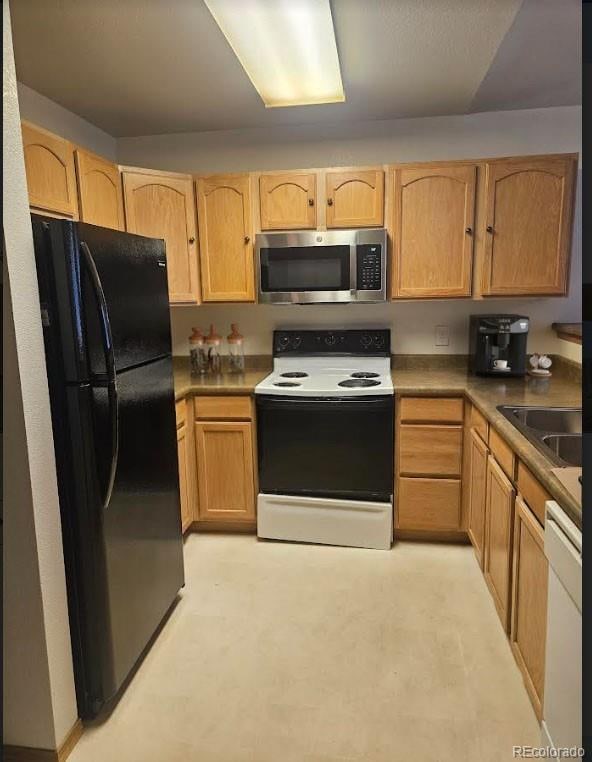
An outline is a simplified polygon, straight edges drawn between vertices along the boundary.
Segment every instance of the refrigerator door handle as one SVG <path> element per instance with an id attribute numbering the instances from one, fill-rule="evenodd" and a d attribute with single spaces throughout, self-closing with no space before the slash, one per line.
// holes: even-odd
<path id="1" fill-rule="evenodd" d="M 108 508 L 113 488 L 117 466 L 119 446 L 119 422 L 117 384 L 113 343 L 107 303 L 97 268 L 87 243 L 81 240 L 80 249 L 83 255 L 83 262 L 88 272 L 95 294 L 99 313 L 103 343 L 103 349 L 107 374 L 107 387 L 109 410 L 111 425 L 111 459 L 108 478 L 103 497 L 103 507 Z"/>

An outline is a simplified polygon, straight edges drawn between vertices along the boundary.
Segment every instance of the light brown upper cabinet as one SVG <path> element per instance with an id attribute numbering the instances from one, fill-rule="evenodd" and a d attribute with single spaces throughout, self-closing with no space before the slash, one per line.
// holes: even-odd
<path id="1" fill-rule="evenodd" d="M 224 301 L 232 302 L 255 301 L 253 249 L 251 227 L 251 204 L 250 179 L 247 174 L 202 177 L 197 180 L 198 211 L 203 301 L 217 302 Z"/>
<path id="2" fill-rule="evenodd" d="M 129 232 L 165 240 L 167 261 L 169 299 L 171 303 L 199 303 L 199 281 L 193 184 L 191 176 L 125 167 L 122 172 L 127 228 Z"/>
<path id="3" fill-rule="evenodd" d="M 489 162 L 486 166 L 486 207 L 483 236 L 485 240 L 482 291 L 484 295 L 525 295 L 562 294 L 566 292 L 571 239 L 573 191 L 576 166 L 575 158 L 570 155 L 513 159 Z"/>
<path id="4" fill-rule="evenodd" d="M 22 129 L 23 146 L 30 207 L 52 214 L 76 219 L 78 214 L 74 160 L 74 149 L 70 142 L 45 130 L 23 121 L 21 125 Z"/>
<path id="5" fill-rule="evenodd" d="M 125 226 L 121 180 L 118 166 L 96 155 L 81 149 L 76 149 L 75 154 L 76 173 L 77 173 L 80 219 L 84 222 L 118 230 L 124 230 Z"/>
<path id="6" fill-rule="evenodd" d="M 418 298 L 471 296 L 476 169 L 475 165 L 452 164 L 448 166 L 422 165 L 396 168 L 394 174 L 394 271 L 392 297 Z"/>
<path id="7" fill-rule="evenodd" d="M 259 178 L 260 212 L 261 230 L 269 230 L 312 229 L 316 227 L 316 173 L 293 173 L 291 174 L 262 174 Z"/>
<path id="8" fill-rule="evenodd" d="M 381 227 L 384 223 L 384 171 L 380 169 L 358 170 L 354 169 L 350 171 L 335 171 L 327 170 L 325 175 L 326 195 L 326 224 L 327 228 Z"/>

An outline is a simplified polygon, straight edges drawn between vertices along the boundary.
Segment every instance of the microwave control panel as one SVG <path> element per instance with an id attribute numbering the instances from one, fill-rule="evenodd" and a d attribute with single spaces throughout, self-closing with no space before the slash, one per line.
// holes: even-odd
<path id="1" fill-rule="evenodd" d="M 380 244 L 358 244 L 356 248 L 357 258 L 357 290 L 367 290 L 378 291 L 382 288 L 381 265 L 381 248 Z"/>

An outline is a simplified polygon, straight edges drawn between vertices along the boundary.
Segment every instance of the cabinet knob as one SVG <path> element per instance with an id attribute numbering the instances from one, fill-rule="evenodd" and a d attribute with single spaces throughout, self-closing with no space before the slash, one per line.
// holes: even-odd
<path id="1" fill-rule="evenodd" d="M 244 243 L 247 244 L 249 243 L 250 239 L 250 237 L 249 236 L 245 236 L 244 239 Z"/>
<path id="2" fill-rule="evenodd" d="M 310 198 L 308 200 L 308 205 L 312 207 L 313 205 L 314 207 L 314 199 Z"/>
<path id="3" fill-rule="evenodd" d="M 328 198 L 327 201 L 328 206 L 332 206 L 333 204 L 333 200 L 332 198 Z"/>
<path id="4" fill-rule="evenodd" d="M 493 233 L 493 227 L 490 225 L 489 224 L 486 228 L 486 231 L 489 233 Z"/>
<path id="5" fill-rule="evenodd" d="M 195 243 L 195 236 L 194 238 L 193 236 L 188 239 L 190 245 L 191 244 Z"/>
<path id="6" fill-rule="evenodd" d="M 470 235 L 472 235 L 472 231 L 473 232 L 471 227 L 467 227 L 465 230 L 466 233 Z"/>

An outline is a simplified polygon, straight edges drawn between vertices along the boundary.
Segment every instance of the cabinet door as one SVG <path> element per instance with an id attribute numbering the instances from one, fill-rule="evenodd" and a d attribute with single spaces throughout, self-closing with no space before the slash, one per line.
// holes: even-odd
<path id="1" fill-rule="evenodd" d="M 30 207 L 66 217 L 77 218 L 78 213 L 74 164 L 74 152 L 72 144 L 64 139 L 26 122 L 22 122 L 23 147 Z"/>
<path id="2" fill-rule="evenodd" d="M 129 232 L 165 240 L 166 248 L 169 294 L 170 303 L 199 303 L 199 291 L 194 194 L 191 176 L 132 170 L 124 170 L 122 174 L 127 226 Z"/>
<path id="3" fill-rule="evenodd" d="M 382 169 L 374 170 L 326 171 L 326 189 L 327 205 L 326 222 L 327 228 L 348 228 L 382 226 L 384 222 L 384 173 Z"/>
<path id="4" fill-rule="evenodd" d="M 399 471 L 401 475 L 416 476 L 440 476 L 457 477 L 461 476 L 462 452 L 462 439 L 463 431 L 461 426 L 433 425 L 406 425 L 399 426 Z"/>
<path id="5" fill-rule="evenodd" d="M 197 179 L 198 212 L 203 300 L 215 302 L 220 301 L 254 301 L 254 272 L 253 249 L 251 238 L 251 205 L 249 175 L 226 175 L 201 178 Z"/>
<path id="6" fill-rule="evenodd" d="M 394 263 L 393 296 L 406 298 L 471 296 L 476 166 L 472 165 L 430 166 L 399 168 L 395 170 L 394 209 Z"/>
<path id="7" fill-rule="evenodd" d="M 209 422 L 195 421 L 196 454 L 198 470 L 199 516 L 200 520 L 225 520 L 230 521 L 253 520 L 255 515 L 254 472 L 252 434 L 252 424 L 248 422 Z"/>
<path id="8" fill-rule="evenodd" d="M 488 448 L 473 428 L 470 433 L 469 466 L 469 515 L 468 534 L 473 546 L 479 565 L 483 568 L 485 536 L 486 482 Z"/>
<path id="9" fill-rule="evenodd" d="M 538 719 L 542 720 L 542 712 L 544 689 L 546 632 L 548 573 L 548 564 L 544 551 L 544 532 L 542 527 L 519 495 L 516 499 L 516 515 L 514 533 L 514 552 L 511 645 Z"/>
<path id="10" fill-rule="evenodd" d="M 562 294 L 566 292 L 569 255 L 571 243 L 572 211 L 575 162 L 572 157 L 550 157 L 546 158 L 512 160 L 489 163 L 486 168 L 485 256 L 483 278 L 483 294 L 490 295 Z"/>
<path id="11" fill-rule="evenodd" d="M 123 199 L 120 174 L 118 166 L 100 157 L 81 149 L 76 149 L 75 156 L 80 214 L 80 219 L 84 222 L 118 230 L 125 230 L 125 225 L 123 207 Z"/>
<path id="12" fill-rule="evenodd" d="M 182 531 L 185 532 L 192 522 L 192 513 L 190 499 L 190 486 L 189 459 L 187 429 L 187 425 L 182 425 L 177 430 L 177 442 L 178 454 L 180 495 Z"/>
<path id="13" fill-rule="evenodd" d="M 487 462 L 486 530 L 486 541 L 484 565 L 484 575 L 494 601 L 499 616 L 506 633 L 509 629 L 510 591 L 512 553 L 512 533 L 515 492 L 510 482 L 498 464 L 490 455 Z"/>
<path id="14" fill-rule="evenodd" d="M 456 479 L 447 479 L 413 478 L 401 477 L 398 482 L 397 511 L 397 527 L 401 529 L 441 531 L 456 531 L 460 530 L 461 510 L 461 481 Z"/>
<path id="15" fill-rule="evenodd" d="M 261 175 L 259 179 L 261 230 L 302 229 L 316 228 L 316 177 L 315 173 L 303 174 Z"/>

